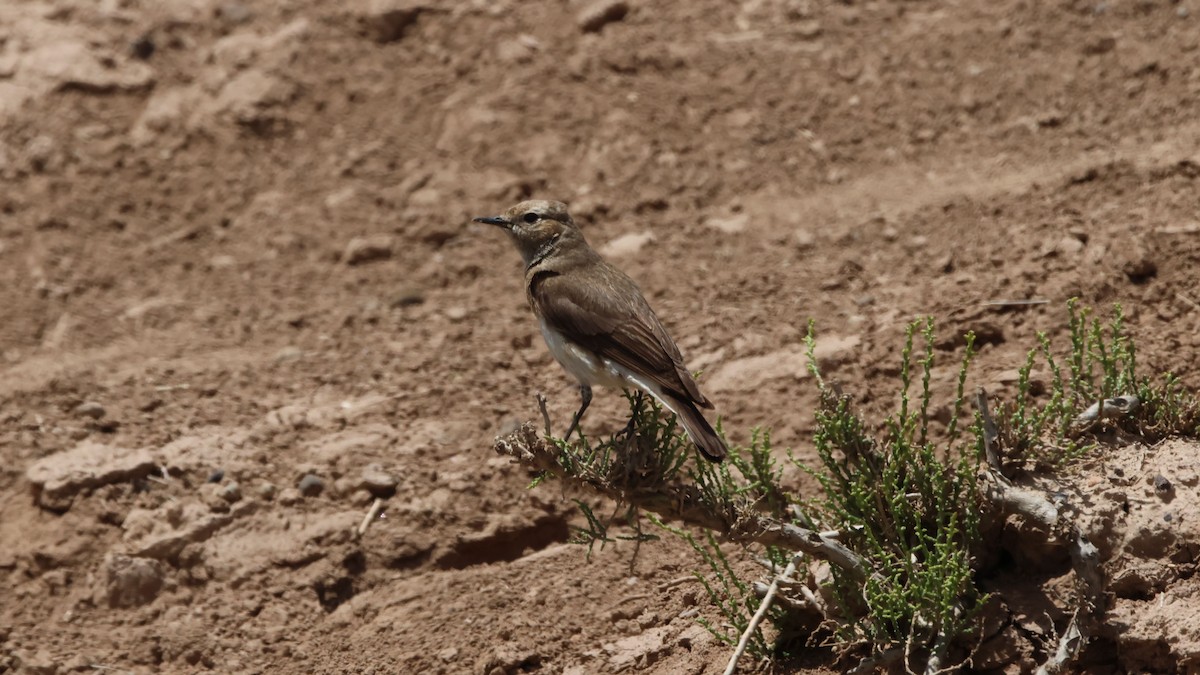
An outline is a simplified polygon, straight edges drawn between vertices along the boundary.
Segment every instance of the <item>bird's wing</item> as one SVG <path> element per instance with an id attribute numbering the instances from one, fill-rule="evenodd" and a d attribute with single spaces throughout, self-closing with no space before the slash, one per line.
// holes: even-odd
<path id="1" fill-rule="evenodd" d="M 705 407 L 711 407 L 711 403 L 701 394 L 693 377 L 687 370 L 679 350 L 632 280 L 610 266 L 603 275 L 596 275 L 597 283 L 590 285 L 574 283 L 552 271 L 537 272 L 529 280 L 529 297 L 544 322 L 581 346 L 635 373 L 641 374 L 673 395 Z"/>

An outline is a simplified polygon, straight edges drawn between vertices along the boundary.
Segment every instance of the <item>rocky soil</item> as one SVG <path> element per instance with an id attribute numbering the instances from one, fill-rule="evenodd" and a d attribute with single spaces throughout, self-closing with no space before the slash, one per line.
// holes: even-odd
<path id="1" fill-rule="evenodd" d="M 695 622 L 719 619 L 689 575 L 697 560 L 675 539 L 587 551 L 566 541 L 582 520 L 570 498 L 551 486 L 528 491 L 530 476 L 491 451 L 494 437 L 537 415 L 533 392 L 546 392 L 555 422 L 564 426 L 577 402 L 574 386 L 548 355 L 524 304 L 519 259 L 499 233 L 469 221 L 529 196 L 566 200 L 592 243 L 638 280 L 714 399 L 732 441 L 746 443 L 754 426 L 771 427 L 777 445 L 810 459 L 815 388 L 805 374 L 801 340 L 810 316 L 821 334 L 822 366 L 871 413 L 892 409 L 905 324 L 931 313 L 944 334 L 934 385 L 949 397 L 964 330 L 975 330 L 982 348 L 971 382 L 1003 398 L 1038 331 L 1063 339 L 1067 297 L 1098 308 L 1123 303 L 1144 372 L 1172 371 L 1194 392 L 1200 385 L 1200 6 L 1194 0 L 741 2 L 301 0 L 25 0 L 0 4 L 0 576 L 0 672 L 719 673 L 729 652 Z M 1105 632 L 1088 655 L 1089 672 L 1193 672 L 1200 664 L 1200 593 L 1195 580 L 1197 447 L 1116 447 L 1082 467 L 1071 487 L 1094 506 L 1115 597 Z M 1051 644 L 1064 608 L 1027 606 L 1012 596 L 1009 616 L 1029 644 Z M 1033 553 L 1010 564 L 1034 594 L 1063 581 L 1061 558 Z M 598 434 L 624 425 L 621 397 L 599 391 L 584 428 Z M 1019 673 L 1046 656 L 1035 648 L 997 654 L 987 667 Z M 788 672 L 837 672 L 844 666 L 815 647 Z M 1169 495 L 1153 488 L 1159 474 L 1175 486 Z"/>

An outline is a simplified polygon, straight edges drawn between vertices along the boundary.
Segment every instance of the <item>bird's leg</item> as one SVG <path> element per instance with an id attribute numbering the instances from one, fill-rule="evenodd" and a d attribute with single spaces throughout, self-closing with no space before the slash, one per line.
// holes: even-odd
<path id="1" fill-rule="evenodd" d="M 564 441 L 568 440 L 577 428 L 586 410 L 590 404 L 592 399 L 592 391 L 590 386 L 581 383 L 579 388 L 581 399 L 581 406 L 575 414 L 569 427 L 563 438 Z"/>

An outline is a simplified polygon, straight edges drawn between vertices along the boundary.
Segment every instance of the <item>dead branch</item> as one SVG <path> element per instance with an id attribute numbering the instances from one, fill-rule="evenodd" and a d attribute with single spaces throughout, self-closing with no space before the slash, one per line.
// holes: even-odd
<path id="1" fill-rule="evenodd" d="M 791 560 L 786 568 L 781 574 L 774 577 L 761 602 L 759 607 L 744 630 L 723 674 L 724 675 L 732 675 L 736 671 L 738 662 L 748 645 L 751 638 L 766 615 L 775 598 L 778 591 L 781 578 L 790 578 L 795 571 L 799 555 L 795 555 Z"/>
<path id="2" fill-rule="evenodd" d="M 1071 516 L 1040 492 L 1014 485 L 1000 471 L 999 462 L 992 459 L 995 454 L 993 449 L 995 424 L 989 412 L 986 393 L 981 387 L 976 393 L 976 403 L 981 415 L 985 432 L 984 441 L 990 469 L 981 476 L 987 483 L 984 493 L 985 497 L 1000 508 L 1002 513 L 1019 515 L 1068 542 L 1073 569 L 1081 585 L 1082 596 L 1066 629 L 1061 636 L 1053 656 L 1037 670 L 1038 675 L 1047 675 L 1060 672 L 1076 658 L 1086 644 L 1092 630 L 1104 612 L 1104 583 L 1100 568 L 1099 551 L 1090 541 Z"/>
<path id="3" fill-rule="evenodd" d="M 754 512 L 749 506 L 734 505 L 723 509 L 707 502 L 697 485 L 675 481 L 646 487 L 618 484 L 598 476 L 569 474 L 558 460 L 559 449 L 538 435 L 530 423 L 525 423 L 517 430 L 496 440 L 494 448 L 498 454 L 508 456 L 531 468 L 554 475 L 565 485 L 580 487 L 666 518 L 677 520 L 716 532 L 736 543 L 777 546 L 806 553 L 834 564 L 858 581 L 865 581 L 872 572 L 863 559 L 835 539 L 835 533 L 813 531 Z"/>

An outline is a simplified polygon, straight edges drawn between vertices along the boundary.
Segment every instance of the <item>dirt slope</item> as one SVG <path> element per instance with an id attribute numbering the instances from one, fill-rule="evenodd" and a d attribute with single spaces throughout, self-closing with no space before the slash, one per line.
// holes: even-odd
<path id="1" fill-rule="evenodd" d="M 637 279 L 704 381 L 735 443 L 760 425 L 807 458 L 815 389 L 803 376 L 800 339 L 811 316 L 823 337 L 826 369 L 871 412 L 889 411 L 905 323 L 932 313 L 948 336 L 973 328 L 984 343 L 974 381 L 1002 396 L 1038 330 L 1062 337 L 1065 299 L 1125 306 L 1146 370 L 1173 370 L 1193 391 L 1200 383 L 1199 34 L 1196 2 L 991 2 L 405 2 L 50 0 L 0 5 L 0 556 L 0 670 L 176 672 L 718 672 L 728 652 L 694 623 L 714 614 L 688 576 L 696 562 L 679 541 L 611 546 L 591 557 L 565 542 L 580 516 L 555 488 L 526 490 L 530 476 L 493 455 L 492 438 L 535 414 L 533 392 L 544 391 L 561 426 L 576 404 L 574 387 L 548 355 L 525 308 L 518 257 L 497 232 L 469 221 L 529 196 L 567 200 L 590 240 Z M 1150 623 L 1144 648 L 1121 668 L 1169 667 L 1197 653 L 1193 639 L 1158 652 Z M 619 427 L 623 403 L 600 393 L 584 425 L 593 433 Z M 387 506 L 362 539 L 351 535 L 377 495 Z M 960 346 L 947 342 L 937 384 L 948 385 Z M 1156 600 L 1136 592 L 1117 608 L 1123 617 Z M 802 672 L 839 667 L 817 651 Z M 1010 299 L 1050 302 L 1016 309 L 983 305 Z"/>

